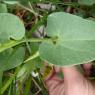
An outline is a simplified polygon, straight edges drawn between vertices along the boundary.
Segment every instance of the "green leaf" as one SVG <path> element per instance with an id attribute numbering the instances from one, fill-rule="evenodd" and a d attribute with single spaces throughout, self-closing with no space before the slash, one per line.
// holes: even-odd
<path id="1" fill-rule="evenodd" d="M 85 5 L 91 5 L 95 4 L 95 0 L 78 0 L 79 3 Z"/>
<path id="2" fill-rule="evenodd" d="M 3 42 L 7 40 L 10 40 L 10 38 L 17 40 L 19 40 L 23 38 L 25 34 L 25 30 L 23 22 L 16 16 L 8 13 L 0 13 L 0 22 L 3 22 L 1 23 L 0 24 L 0 42 Z"/>
<path id="3" fill-rule="evenodd" d="M 29 1 L 30 0 L 22 0 L 18 2 L 22 4 L 24 5 L 28 5 Z"/>
<path id="4" fill-rule="evenodd" d="M 44 61 L 41 60 L 40 57 L 37 57 L 35 60 L 29 61 L 32 62 L 33 65 L 34 63 L 35 69 L 39 68 L 40 69 L 44 68 L 45 64 L 44 66 Z"/>
<path id="5" fill-rule="evenodd" d="M 18 0 L 3 0 L 4 3 L 9 4 L 13 4 L 11 5 L 16 4 L 18 3 Z"/>
<path id="6" fill-rule="evenodd" d="M 4 71 L 14 68 L 21 64 L 22 64 L 24 57 L 25 51 L 23 47 L 21 47 L 15 50 L 13 49 L 10 49 L 4 52 L 0 53 L 0 69 Z"/>
<path id="7" fill-rule="evenodd" d="M 30 43 L 31 53 L 32 56 L 34 54 L 38 51 L 39 47 L 39 43 Z"/>
<path id="8" fill-rule="evenodd" d="M 46 31 L 48 36 L 53 38 L 54 37 L 58 37 L 58 38 L 55 44 L 52 42 L 47 42 L 45 41 L 40 45 L 39 52 L 42 59 L 47 61 L 52 64 L 62 66 L 66 66 L 80 64 L 85 63 L 91 61 L 95 59 L 95 22 L 88 20 L 83 19 L 80 17 L 67 13 L 61 12 L 57 12 L 59 13 L 54 13 L 50 15 L 49 16 L 47 22 L 47 27 Z"/>
<path id="9" fill-rule="evenodd" d="M 27 5 L 29 1 L 30 0 L 3 0 L 4 3 L 9 4 L 13 4 L 11 5 L 20 3 L 26 5 Z"/>
<path id="10" fill-rule="evenodd" d="M 6 4 L 4 4 L 0 3 L 0 13 L 7 13 L 8 9 L 7 11 L 7 8 Z"/>

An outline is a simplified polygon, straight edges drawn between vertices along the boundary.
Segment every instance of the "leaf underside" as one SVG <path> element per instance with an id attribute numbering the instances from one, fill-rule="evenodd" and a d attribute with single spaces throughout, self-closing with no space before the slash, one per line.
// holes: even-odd
<path id="1" fill-rule="evenodd" d="M 95 22 L 93 21 L 83 19 L 80 17 L 67 13 L 61 12 L 56 12 L 58 13 L 54 13 L 50 15 L 49 16 L 47 22 L 47 26 L 46 31 L 48 36 L 52 38 L 57 36 L 58 38 L 56 44 L 51 43 L 53 42 L 48 42 L 44 41 L 40 46 L 39 50 L 40 56 L 42 59 L 47 61 L 52 64 L 62 66 L 67 66 L 76 65 L 84 63 L 91 61 L 95 59 Z"/>

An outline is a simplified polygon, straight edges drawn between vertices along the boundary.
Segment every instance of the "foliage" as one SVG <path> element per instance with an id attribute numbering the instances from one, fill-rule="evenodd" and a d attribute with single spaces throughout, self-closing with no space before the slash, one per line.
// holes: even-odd
<path id="1" fill-rule="evenodd" d="M 90 61 L 94 61 L 95 59 L 95 53 L 94 55 L 95 49 L 94 50 L 95 42 L 95 0 L 62 0 L 0 0 L 0 94 L 3 95 L 48 95 L 47 89 L 44 83 L 44 77 L 46 77 L 52 70 L 53 65 L 64 66 L 77 65 L 89 62 Z"/>
<path id="2" fill-rule="evenodd" d="M 48 18 L 47 25 L 47 30 L 46 28 L 47 34 L 48 36 L 54 38 L 52 37 L 57 37 L 55 43 L 51 42 L 43 42 L 40 47 L 39 51 L 41 56 L 44 60 L 46 60 L 50 63 L 57 65 L 64 66 L 73 65 L 77 64 L 86 63 L 90 61 L 93 61 L 95 58 L 94 49 L 95 51 L 94 47 L 95 31 L 94 33 L 95 27 L 95 22 L 93 21 L 82 19 L 81 17 L 75 16 L 67 13 L 61 12 L 57 12 L 59 13 L 54 13 L 49 16 Z"/>

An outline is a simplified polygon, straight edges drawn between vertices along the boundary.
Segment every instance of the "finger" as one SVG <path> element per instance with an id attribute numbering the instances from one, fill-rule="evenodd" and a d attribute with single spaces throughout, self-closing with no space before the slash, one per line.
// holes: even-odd
<path id="1" fill-rule="evenodd" d="M 86 77 L 87 76 L 90 76 L 91 74 L 92 62 L 88 62 L 90 63 L 83 64 L 83 68 L 85 72 Z"/>
<path id="2" fill-rule="evenodd" d="M 65 68 L 62 68 L 62 70 L 64 73 L 64 85 L 65 95 L 71 95 L 72 92 L 72 95 L 77 95 L 75 94 L 80 95 L 85 95 L 83 94 L 88 95 L 95 95 L 90 93 L 94 93 L 94 90 L 92 89 L 95 89 L 90 82 L 91 81 L 89 81 L 77 70 L 75 66 L 71 67 Z"/>
<path id="3" fill-rule="evenodd" d="M 49 90 L 50 91 L 54 90 L 56 87 L 59 87 L 57 86 L 63 84 L 63 81 L 58 79 L 55 75 L 52 79 L 45 82 L 47 87 Z"/>
<path id="4" fill-rule="evenodd" d="M 47 87 L 49 91 L 53 90 L 60 82 L 61 81 L 52 80 L 47 81 L 45 82 Z"/>
<path id="5" fill-rule="evenodd" d="M 60 67 L 57 67 L 57 66 L 53 68 L 53 73 L 51 75 L 53 76 L 49 76 L 48 79 L 45 80 L 46 85 L 49 90 L 49 92 L 52 92 L 53 89 L 53 92 L 55 88 L 56 90 L 56 87 L 59 87 L 57 86 L 63 83 L 63 79 L 60 79 L 57 74 L 61 71 Z"/>
<path id="6" fill-rule="evenodd" d="M 64 86 L 65 94 L 67 95 L 71 95 L 72 92 L 72 95 L 75 95 L 76 92 L 79 92 L 79 89 L 82 89 L 83 92 L 84 88 L 83 90 L 84 86 L 86 87 L 86 85 L 85 85 L 86 83 L 87 85 L 85 77 L 83 76 L 81 72 L 77 71 L 79 70 L 75 68 L 77 67 L 73 66 L 72 67 L 68 67 L 62 68 L 62 72 L 64 73 Z M 77 95 L 79 95 L 78 93 Z"/>
<path id="7" fill-rule="evenodd" d="M 65 95 L 64 92 L 64 85 L 65 84 L 61 83 L 58 85 L 54 87 L 56 88 L 53 88 L 53 89 L 49 91 L 49 95 Z"/>

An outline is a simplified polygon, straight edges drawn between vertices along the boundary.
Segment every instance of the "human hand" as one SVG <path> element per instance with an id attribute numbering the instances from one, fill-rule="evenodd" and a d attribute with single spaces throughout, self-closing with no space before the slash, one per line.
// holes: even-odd
<path id="1" fill-rule="evenodd" d="M 75 66 L 71 67 L 66 67 L 61 69 L 64 74 L 64 80 L 61 79 L 57 77 L 56 73 L 58 73 L 54 71 L 52 75 L 46 80 L 46 84 L 49 91 L 49 95 L 95 95 L 95 88 L 94 84 L 91 84 L 93 83 L 89 80 L 78 71 Z M 87 64 L 83 65 L 83 66 L 87 76 L 88 75 L 90 74 L 91 65 L 90 64 Z"/>

